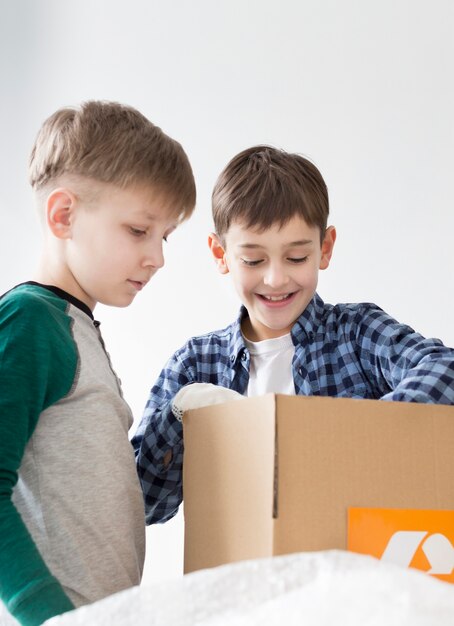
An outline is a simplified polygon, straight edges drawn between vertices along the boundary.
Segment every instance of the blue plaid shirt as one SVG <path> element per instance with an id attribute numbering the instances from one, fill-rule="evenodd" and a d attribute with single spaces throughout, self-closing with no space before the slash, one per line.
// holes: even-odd
<path id="1" fill-rule="evenodd" d="M 454 350 L 444 346 L 438 339 L 426 339 L 407 326 L 399 323 L 374 304 L 324 304 L 317 293 L 292 328 L 291 334 L 295 349 L 292 365 L 295 394 L 450 404 L 454 404 Z M 250 357 L 241 332 L 241 319 L 248 313 L 242 307 L 238 320 L 224 329 L 191 339 L 170 358 L 152 389 L 141 422 L 133 439 L 138 471 L 144 494 L 147 524 L 163 522 L 175 515 L 182 500 L 182 475 L 183 453 L 182 425 L 172 413 L 171 400 L 182 386 L 201 382 L 224 386 L 245 395 L 248 386 Z M 169 448 L 173 450 L 171 463 L 165 469 L 163 459 Z"/>

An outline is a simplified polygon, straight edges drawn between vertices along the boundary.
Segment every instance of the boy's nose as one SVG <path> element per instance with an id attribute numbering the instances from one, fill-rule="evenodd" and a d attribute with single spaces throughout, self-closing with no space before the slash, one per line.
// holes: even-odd
<path id="1" fill-rule="evenodd" d="M 288 282 L 289 278 L 284 268 L 279 264 L 270 264 L 265 273 L 264 278 L 264 284 L 275 289 L 285 286 Z"/>
<path id="2" fill-rule="evenodd" d="M 158 269 L 162 268 L 165 262 L 164 257 L 162 243 L 158 243 L 160 244 L 155 244 L 148 249 L 144 257 L 143 265 L 147 267 L 152 267 Z"/>

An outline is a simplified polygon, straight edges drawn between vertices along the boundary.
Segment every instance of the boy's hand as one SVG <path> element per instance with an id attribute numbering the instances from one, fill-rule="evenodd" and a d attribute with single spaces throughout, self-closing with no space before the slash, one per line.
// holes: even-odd
<path id="1" fill-rule="evenodd" d="M 207 383 L 193 383 L 181 388 L 175 396 L 172 403 L 172 411 L 175 417 L 181 421 L 183 413 L 188 410 L 194 409 L 235 400 L 243 399 L 244 396 L 232 390 L 219 386 Z"/>
<path id="2" fill-rule="evenodd" d="M 181 388 L 174 397 L 171 406 L 173 415 L 181 422 L 183 413 L 188 410 L 223 403 L 232 400 L 239 400 L 244 398 L 244 396 L 234 391 L 221 386 L 214 385 L 209 383 L 192 383 Z M 166 470 L 173 458 L 173 452 L 170 448 L 165 454 L 163 460 L 163 465 Z"/>

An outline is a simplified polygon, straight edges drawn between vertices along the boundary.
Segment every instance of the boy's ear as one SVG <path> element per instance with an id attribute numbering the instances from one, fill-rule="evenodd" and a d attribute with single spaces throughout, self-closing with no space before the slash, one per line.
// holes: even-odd
<path id="1" fill-rule="evenodd" d="M 322 253 L 319 268 L 323 270 L 328 268 L 332 254 L 336 238 L 336 231 L 334 226 L 329 226 L 326 230 L 323 242 L 322 241 L 321 251 Z"/>
<path id="2" fill-rule="evenodd" d="M 57 188 L 51 192 L 46 201 L 46 215 L 47 225 L 55 237 L 62 239 L 66 239 L 71 238 L 73 217 L 76 203 L 76 197 L 71 191 L 65 188 Z"/>
<path id="3" fill-rule="evenodd" d="M 226 260 L 225 255 L 225 250 L 218 236 L 214 233 L 210 233 L 208 237 L 208 244 L 214 258 L 216 262 L 218 269 L 221 274 L 227 274 L 229 271 Z"/>

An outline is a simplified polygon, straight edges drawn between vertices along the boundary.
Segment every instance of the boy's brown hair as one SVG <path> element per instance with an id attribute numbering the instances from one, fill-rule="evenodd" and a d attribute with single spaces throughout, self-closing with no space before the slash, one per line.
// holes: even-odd
<path id="1" fill-rule="evenodd" d="M 188 158 L 180 144 L 165 133 L 134 108 L 114 102 L 88 101 L 77 107 L 63 108 L 57 111 L 44 122 L 38 134 L 30 156 L 29 167 L 29 180 L 34 190 L 38 192 L 63 175 L 74 175 L 114 184 L 122 188 L 139 185 L 147 185 L 166 195 L 174 203 L 176 212 L 181 220 L 188 218 L 194 209 L 196 197 L 195 181 Z"/>
<path id="2" fill-rule="evenodd" d="M 256 228 L 264 230 L 277 223 L 283 225 L 296 215 L 301 216 L 309 226 L 319 226 L 321 242 L 325 233 L 329 211 L 329 203 L 327 187 L 320 172 L 310 161 L 298 154 L 294 154 L 266 145 L 258 145 L 242 151 L 231 160 L 220 174 L 214 188 L 212 196 L 212 210 L 216 233 L 222 239 L 234 221 L 240 222 L 247 228 Z"/>

